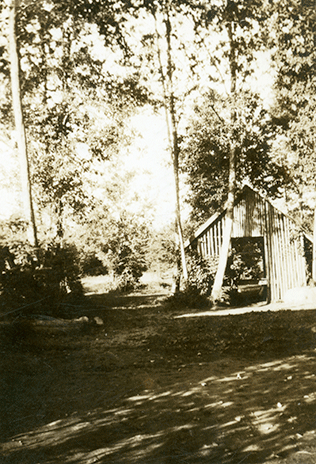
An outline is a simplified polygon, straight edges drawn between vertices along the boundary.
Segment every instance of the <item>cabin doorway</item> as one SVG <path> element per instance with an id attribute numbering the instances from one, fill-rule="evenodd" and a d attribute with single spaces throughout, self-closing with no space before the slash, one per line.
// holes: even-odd
<path id="1" fill-rule="evenodd" d="M 231 255 L 228 264 L 227 272 L 230 279 L 230 285 L 232 289 L 233 300 L 236 299 L 235 303 L 247 305 L 253 303 L 267 300 L 267 290 L 266 267 L 264 248 L 264 237 L 260 236 L 256 237 L 240 237 L 232 238 L 231 245 Z"/>

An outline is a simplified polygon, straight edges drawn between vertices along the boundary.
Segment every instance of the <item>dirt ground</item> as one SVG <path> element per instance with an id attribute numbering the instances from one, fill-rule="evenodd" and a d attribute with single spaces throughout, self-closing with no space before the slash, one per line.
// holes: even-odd
<path id="1" fill-rule="evenodd" d="M 275 311 L 249 310 L 226 313 L 222 311 L 204 312 L 167 307 L 163 303 L 163 295 L 142 293 L 121 297 L 112 297 L 91 291 L 83 300 L 64 308 L 67 318 L 34 317 L 29 321 L 19 318 L 14 322 L 0 321 L 0 464 L 88 464 L 92 463 L 139 464 L 200 463 L 229 464 L 265 463 L 308 464 L 316 461 L 316 309 L 293 311 L 282 309 Z"/>

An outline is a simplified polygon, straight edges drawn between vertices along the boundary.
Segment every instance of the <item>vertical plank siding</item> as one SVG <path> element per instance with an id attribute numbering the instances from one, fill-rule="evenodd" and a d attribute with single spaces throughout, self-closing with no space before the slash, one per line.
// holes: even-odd
<path id="1" fill-rule="evenodd" d="M 288 289 L 306 285 L 306 265 L 303 248 L 300 242 L 300 238 L 295 233 L 295 224 L 291 219 L 273 207 L 271 203 L 247 186 L 243 191 L 241 198 L 234 207 L 234 219 L 232 235 L 234 238 L 243 237 L 264 237 L 264 255 L 269 296 L 271 301 L 281 301 Z M 205 258 L 219 256 L 223 238 L 223 231 L 225 227 L 225 214 L 223 213 L 216 217 L 212 223 L 196 237 L 198 253 Z"/>

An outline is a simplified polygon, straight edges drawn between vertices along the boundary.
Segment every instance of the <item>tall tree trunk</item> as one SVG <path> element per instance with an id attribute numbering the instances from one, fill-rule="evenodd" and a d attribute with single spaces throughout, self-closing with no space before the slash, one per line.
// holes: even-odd
<path id="1" fill-rule="evenodd" d="M 179 244 L 181 256 L 182 269 L 184 278 L 186 281 L 188 277 L 184 244 L 182 225 L 181 216 L 180 193 L 179 180 L 179 145 L 178 139 L 177 126 L 175 114 L 174 97 L 173 92 L 171 92 L 170 97 L 170 111 L 172 131 L 172 140 L 173 164 L 175 184 L 176 196 L 176 219 L 177 229 L 179 240 Z"/>
<path id="2" fill-rule="evenodd" d="M 312 278 L 315 284 L 316 282 L 316 207 L 314 210 L 314 221 L 313 240 L 313 246 L 312 263 Z"/>
<path id="3" fill-rule="evenodd" d="M 158 46 L 158 52 L 160 64 L 160 70 L 164 91 L 164 102 L 166 113 L 166 118 L 167 122 L 172 155 L 173 166 L 175 186 L 176 202 L 176 227 L 179 243 L 183 276 L 186 281 L 188 276 L 183 235 L 181 216 L 180 194 L 179 177 L 179 155 L 180 151 L 179 147 L 178 128 L 176 115 L 175 98 L 173 86 L 173 66 L 172 55 L 171 32 L 171 28 L 169 4 L 169 0 L 166 1 L 165 8 L 165 23 L 166 31 L 167 53 L 167 79 L 163 72 L 160 54 L 159 45 Z M 176 291 L 179 290 L 180 281 L 178 279 Z M 178 269 L 178 277 L 180 276 L 180 269 Z"/>
<path id="4" fill-rule="evenodd" d="M 233 227 L 236 178 L 236 150 L 234 140 L 233 130 L 231 134 L 229 161 L 228 197 L 226 206 L 225 227 L 222 245 L 220 250 L 219 263 L 214 282 L 211 295 L 211 301 L 215 304 L 220 299 L 221 295 L 225 272 L 227 265 Z M 236 108 L 235 110 L 237 72 L 236 53 L 234 41 L 234 23 L 230 21 L 227 25 L 230 47 L 229 59 L 231 79 L 231 88 L 230 90 L 233 107 L 231 113 L 231 124 L 232 128 L 236 118 Z"/>
<path id="5" fill-rule="evenodd" d="M 11 0 L 9 12 L 9 35 L 11 71 L 11 81 L 13 108 L 17 138 L 21 176 L 23 202 L 24 206 L 24 212 L 25 218 L 28 224 L 28 239 L 32 245 L 38 247 L 37 231 L 36 226 L 32 198 L 32 194 L 30 178 L 30 172 L 27 148 L 26 136 L 23 116 L 20 87 L 20 70 L 16 34 L 16 0 Z"/>
<path id="6" fill-rule="evenodd" d="M 235 148 L 231 147 L 230 155 L 229 160 L 229 189 L 225 219 L 225 224 L 223 240 L 220 252 L 218 268 L 216 274 L 212 290 L 211 297 L 212 302 L 215 303 L 220 299 L 224 277 L 228 259 L 230 245 L 233 226 L 234 212 L 235 190 Z"/>

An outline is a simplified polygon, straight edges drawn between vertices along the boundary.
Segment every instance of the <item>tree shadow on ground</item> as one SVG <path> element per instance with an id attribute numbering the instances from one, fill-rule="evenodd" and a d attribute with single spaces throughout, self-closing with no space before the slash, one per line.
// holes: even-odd
<path id="1" fill-rule="evenodd" d="M 312 328 L 315 315 L 313 311 L 293 315 L 288 312 L 278 315 L 260 315 L 252 314 L 212 319 L 176 320 L 170 315 L 156 314 L 157 328 L 145 332 L 146 324 L 152 327 L 153 313 L 152 309 L 133 320 L 131 311 L 116 315 L 122 325 L 120 331 L 113 318 L 104 329 L 82 336 L 56 333 L 47 338 L 38 335 L 24 345 L 29 351 L 17 350 L 6 366 L 6 373 L 2 379 L 1 408 L 11 425 L 6 431 L 2 425 L 2 464 L 66 463 L 79 464 L 102 463 L 138 463 L 142 464 L 199 463 L 230 464 L 276 462 L 285 457 L 301 464 L 316 461 L 316 361 Z"/>

